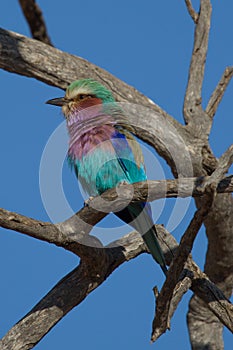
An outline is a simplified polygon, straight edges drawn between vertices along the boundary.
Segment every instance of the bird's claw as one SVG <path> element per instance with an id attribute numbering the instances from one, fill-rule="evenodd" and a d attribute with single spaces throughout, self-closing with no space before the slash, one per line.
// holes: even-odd
<path id="1" fill-rule="evenodd" d="M 127 180 L 124 180 L 120 181 L 117 185 L 117 186 L 128 185 L 129 183 Z"/>
<path id="2" fill-rule="evenodd" d="M 85 207 L 89 207 L 91 202 L 94 198 L 95 197 L 91 196 L 89 198 L 84 201 L 84 205 Z"/>

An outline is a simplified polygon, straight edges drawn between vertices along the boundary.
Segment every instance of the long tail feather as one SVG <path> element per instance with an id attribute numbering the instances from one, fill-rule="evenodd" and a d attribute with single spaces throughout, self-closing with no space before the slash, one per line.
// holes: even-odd
<path id="1" fill-rule="evenodd" d="M 130 203 L 128 207 L 119 212 L 115 213 L 118 217 L 135 228 L 142 236 L 143 239 L 154 259 L 160 266 L 166 276 L 167 269 L 165 261 L 164 256 L 158 241 L 157 237 L 157 233 L 152 220 L 151 215 L 151 211 L 149 203 L 143 204 L 145 203 Z"/>
<path id="2" fill-rule="evenodd" d="M 165 275 L 166 275 L 167 271 L 167 267 L 166 266 L 164 257 L 160 246 L 156 237 L 157 234 L 154 228 L 152 228 L 152 229 L 145 233 L 142 237 L 145 243 L 152 255 L 155 261 L 159 264 Z"/>

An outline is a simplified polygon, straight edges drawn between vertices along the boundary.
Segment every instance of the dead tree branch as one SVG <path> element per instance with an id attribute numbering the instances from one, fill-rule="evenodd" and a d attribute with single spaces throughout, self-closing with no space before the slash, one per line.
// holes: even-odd
<path id="1" fill-rule="evenodd" d="M 17 347 L 27 349 L 32 349 L 48 331 L 63 317 L 73 308 L 79 304 L 95 289 L 120 265 L 146 251 L 145 245 L 139 234 L 133 232 L 115 242 L 112 243 L 104 250 L 106 255 L 103 263 L 102 257 L 95 266 L 95 269 L 90 269 L 86 262 L 81 262 L 79 266 L 62 279 L 36 306 L 5 335 L 0 342 L 0 346 L 1 350 L 11 350 Z M 205 298 L 205 302 L 211 304 L 215 311 L 219 309 L 213 306 L 213 295 L 216 299 L 214 303 L 224 305 L 219 315 L 230 329 L 233 329 L 233 311 L 230 302 L 226 299 L 221 291 L 213 285 L 192 260 L 193 259 L 189 258 L 186 266 L 188 279 L 193 283 L 197 293 Z M 172 258 L 171 251 L 175 251 L 178 245 L 174 238 L 161 226 L 156 226 L 160 239 L 160 243 L 165 254 L 166 263 L 170 264 Z M 201 288 L 199 292 L 197 280 L 202 280 Z M 172 303 L 171 307 L 176 307 Z"/>
<path id="2" fill-rule="evenodd" d="M 133 198 L 131 194 L 132 187 L 128 185 L 121 185 L 122 189 L 117 191 L 114 189 L 106 191 L 101 197 L 95 197 L 88 206 L 84 206 L 80 211 L 71 218 L 60 224 L 55 225 L 30 218 L 4 209 L 0 209 L 0 226 L 9 229 L 25 234 L 37 239 L 51 243 L 70 251 L 79 256 L 84 257 L 86 248 L 84 244 L 92 246 L 101 247 L 100 243 L 92 241 L 88 234 L 94 226 L 110 212 L 118 210 L 128 202 L 129 198 L 133 201 L 151 201 L 162 198 L 182 197 L 183 198 L 192 195 L 196 197 L 203 196 L 206 184 L 210 184 L 210 177 L 201 177 L 199 178 L 190 178 L 175 180 L 148 181 L 134 184 L 134 189 Z M 217 189 L 217 193 L 233 192 L 233 176 L 229 176 L 218 182 Z M 219 166 L 222 170 L 222 163 L 225 163 L 226 154 L 230 159 L 229 152 L 233 147 L 231 147 L 222 158 Z M 227 161 L 228 166 L 231 164 Z"/>
<path id="3" fill-rule="evenodd" d="M 178 128 L 182 126 L 174 119 L 170 116 L 152 101 L 132 87 L 118 79 L 108 72 L 89 62 L 82 58 L 69 54 L 38 41 L 26 37 L 20 34 L 5 30 L 0 27 L 0 68 L 10 72 L 25 76 L 34 78 L 47 84 L 64 89 L 75 79 L 90 78 L 99 81 L 108 87 L 113 93 L 117 101 L 123 102 L 127 101 L 150 108 L 163 115 L 173 125 Z"/>
<path id="4" fill-rule="evenodd" d="M 196 111 L 201 104 L 202 100 L 201 95 L 204 76 L 204 71 L 208 46 L 209 31 L 210 27 L 211 7 L 210 0 L 201 0 L 200 11 L 197 22 L 195 30 L 195 34 L 193 51 L 190 65 L 188 82 L 185 96 L 183 112 L 184 112 L 184 117 L 187 124 L 191 123 L 191 127 L 194 128 L 196 123 L 193 120 Z"/>
<path id="5" fill-rule="evenodd" d="M 192 249 L 194 241 L 199 230 L 212 205 L 215 188 L 205 195 L 205 199 L 201 208 L 197 210 L 192 219 L 182 238 L 173 260 L 170 268 L 168 271 L 167 277 L 161 291 L 156 300 L 156 310 L 155 317 L 153 321 L 153 326 L 151 339 L 153 342 L 159 338 L 169 327 L 170 322 L 169 317 L 169 312 L 171 300 L 180 277 L 182 271 L 183 271 L 185 264 Z"/>
<path id="6" fill-rule="evenodd" d="M 89 247 L 89 251 L 77 241 L 78 233 L 74 237 L 74 229 L 69 234 L 62 232 L 54 225 L 27 218 L 14 213 L 1 210 L 1 225 L 8 228 L 21 231 L 33 237 L 48 241 L 80 255 L 80 250 L 83 261 L 80 266 L 59 282 L 38 305 L 37 304 L 27 316 L 13 327 L 2 341 L 3 349 L 9 349 L 19 343 L 24 342 L 26 336 L 27 344 L 36 344 L 50 329 L 55 324 L 72 308 L 78 304 L 93 290 L 118 266 L 125 261 L 133 258 L 146 250 L 139 235 L 133 234 L 128 235 L 122 239 L 109 245 L 109 249 L 104 249 L 100 246 Z M 193 277 L 188 277 L 180 283 L 172 300 L 170 308 L 174 311 L 182 294 L 186 291 L 188 286 L 192 288 L 192 280 L 195 280 L 194 285 L 198 295 L 202 295 L 203 284 L 216 295 L 216 303 L 219 304 L 221 299 L 224 304 L 226 316 L 222 317 L 222 309 L 220 309 L 220 315 L 227 326 L 232 327 L 233 323 L 230 317 L 230 304 L 218 289 L 216 292 L 211 283 L 202 274 L 202 289 L 198 293 L 198 285 L 197 280 L 200 279 L 200 271 L 193 262 L 189 259 L 188 267 L 190 270 L 188 275 Z M 158 230 L 161 236 L 161 244 L 164 250 L 168 265 L 172 260 L 170 252 L 178 246 L 173 237 L 160 226 Z M 98 212 L 93 213 L 93 209 L 89 206 L 83 208 L 79 214 L 83 218 L 88 218 L 91 225 L 97 223 L 102 217 L 102 213 L 97 215 Z M 211 303 L 207 292 L 204 294 L 206 302 L 212 305 L 212 293 L 211 296 Z M 184 266 L 178 260 L 177 264 L 173 263 L 174 267 Z M 30 332 L 32 326 L 35 329 L 40 329 L 40 332 Z M 185 240 L 185 254 L 188 254 L 187 245 Z M 88 268 L 90 263 L 93 268 Z M 69 289 L 65 288 L 69 283 Z M 79 288 L 77 291 L 77 280 Z M 80 222 L 77 227 L 80 229 Z M 64 301 L 69 299 L 69 303 Z M 215 306 L 213 310 L 218 310 Z M 17 332 L 17 337 L 13 336 Z M 172 271 L 169 275 L 173 276 Z M 225 321 L 228 316 L 228 322 Z M 179 275 L 178 271 L 175 276 Z"/>
<path id="7" fill-rule="evenodd" d="M 226 68 L 218 84 L 212 94 L 206 108 L 206 113 L 212 118 L 213 118 L 221 101 L 223 97 L 227 87 L 232 78 L 233 74 L 233 67 L 226 67 Z"/>
<path id="8" fill-rule="evenodd" d="M 48 34 L 45 22 L 43 16 L 42 12 L 35 0 L 19 0 L 19 3 L 30 29 L 33 38 L 37 40 L 41 41 L 49 45 L 53 46 L 50 38 Z"/>
<path id="9" fill-rule="evenodd" d="M 197 23 L 199 15 L 198 17 L 198 15 L 194 9 L 192 5 L 192 4 L 191 0 L 185 0 L 185 1 L 187 8 L 188 11 L 190 15 L 194 22 L 195 23 Z"/>
<path id="10" fill-rule="evenodd" d="M 201 0 L 198 20 L 195 28 L 194 47 L 191 60 L 188 83 L 186 93 L 184 105 L 184 115 L 190 139 L 190 146 L 195 145 L 193 164 L 194 175 L 199 176 L 204 173 L 210 174 L 216 170 L 218 163 L 211 150 L 209 143 L 209 136 L 213 121 L 212 117 L 223 95 L 231 75 L 231 69 L 228 76 L 222 80 L 215 90 L 208 104 L 206 111 L 202 108 L 201 101 L 202 95 L 201 95 L 206 57 L 207 52 L 211 13 L 212 10 L 210 0 Z M 224 194 L 220 196 L 216 196 L 212 207 L 204 223 L 208 240 L 208 248 L 206 256 L 205 271 L 209 278 L 221 288 L 228 298 L 231 295 L 233 283 L 233 237 L 232 233 L 233 221 L 233 201 L 231 195 Z M 222 325 L 196 294 L 190 302 L 190 307 L 188 315 L 188 322 L 192 347 L 194 350 L 214 349 L 223 350 L 222 329 Z M 201 197 L 195 199 L 197 207 L 199 208 L 203 205 Z M 221 91 L 221 83 L 223 83 L 223 88 Z"/>
<path id="11" fill-rule="evenodd" d="M 204 220 L 208 214 L 211 208 L 217 187 L 218 182 L 228 170 L 233 161 L 233 146 L 231 146 L 221 157 L 217 168 L 204 184 L 203 191 L 205 195 L 202 202 L 202 206 L 197 210 L 186 231 L 182 237 L 178 248 L 167 275 L 167 278 L 160 293 L 156 299 L 156 312 L 154 320 L 151 340 L 154 341 L 158 339 L 170 326 L 171 312 L 169 312 L 171 302 L 173 295 L 181 295 L 178 299 L 183 295 L 186 290 L 179 280 L 189 255 L 191 252 L 195 238 Z"/>

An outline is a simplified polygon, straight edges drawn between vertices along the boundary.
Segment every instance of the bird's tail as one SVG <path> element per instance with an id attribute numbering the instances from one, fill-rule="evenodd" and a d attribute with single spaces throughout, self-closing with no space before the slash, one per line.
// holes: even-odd
<path id="1" fill-rule="evenodd" d="M 157 237 L 157 233 L 152 220 L 151 213 L 151 209 L 149 203 L 130 203 L 128 207 L 119 212 L 115 213 L 121 219 L 132 226 L 141 234 L 144 241 L 155 261 L 159 264 L 165 275 L 166 275 L 167 269 L 163 253 L 159 244 Z"/>
<path id="2" fill-rule="evenodd" d="M 150 229 L 150 230 L 145 233 L 142 237 L 145 243 L 152 255 L 155 260 L 160 266 L 166 276 L 167 270 L 167 269 L 163 253 L 157 239 L 157 233 L 155 229 L 153 228 Z"/>

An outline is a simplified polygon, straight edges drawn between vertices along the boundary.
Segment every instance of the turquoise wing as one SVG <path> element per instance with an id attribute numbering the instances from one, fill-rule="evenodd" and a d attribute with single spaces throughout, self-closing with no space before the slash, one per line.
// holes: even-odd
<path id="1" fill-rule="evenodd" d="M 129 183 L 133 183 L 146 180 L 147 179 L 145 169 L 143 156 L 141 148 L 139 144 L 130 132 L 122 128 L 118 127 L 117 126 L 116 131 L 111 140 L 113 147 L 115 151 L 118 162 L 125 174 Z"/>

